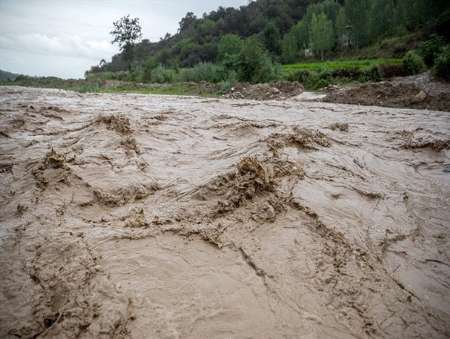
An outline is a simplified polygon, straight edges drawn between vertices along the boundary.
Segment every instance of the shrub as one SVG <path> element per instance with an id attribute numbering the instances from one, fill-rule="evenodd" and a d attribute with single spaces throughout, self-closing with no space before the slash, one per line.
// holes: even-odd
<path id="1" fill-rule="evenodd" d="M 382 75 L 381 74 L 378 66 L 373 66 L 367 70 L 363 71 L 361 77 L 360 75 L 360 80 L 365 81 L 379 81 L 382 79 Z"/>
<path id="2" fill-rule="evenodd" d="M 244 82 L 259 83 L 268 82 L 272 80 L 278 80 L 281 76 L 281 66 L 273 64 L 271 59 L 262 45 L 256 38 L 247 38 L 239 55 L 238 63 L 238 77 L 240 81 Z"/>
<path id="3" fill-rule="evenodd" d="M 212 83 L 217 83 L 223 81 L 227 79 L 227 75 L 224 67 L 220 65 L 217 65 L 209 63 L 200 63 L 192 68 L 182 69 L 179 76 L 179 80 L 185 82 L 199 82 L 204 81 Z"/>
<path id="4" fill-rule="evenodd" d="M 128 81 L 135 82 L 144 82 L 143 71 L 141 67 L 137 67 L 139 68 L 135 68 L 131 71 L 130 71 L 126 80 Z"/>
<path id="5" fill-rule="evenodd" d="M 175 80 L 175 76 L 176 74 L 174 70 L 170 69 L 168 69 L 160 65 L 152 70 L 150 74 L 150 81 L 156 83 L 170 83 L 174 81 Z"/>
<path id="6" fill-rule="evenodd" d="M 402 61 L 402 64 L 406 72 L 410 75 L 412 75 L 417 74 L 421 72 L 425 69 L 425 65 L 422 58 L 419 55 L 412 51 L 409 51 L 405 56 Z"/>
<path id="7" fill-rule="evenodd" d="M 436 60 L 435 63 L 434 70 L 434 74 L 438 77 L 446 81 L 450 81 L 450 45 L 443 50 L 443 51 Z"/>
<path id="8" fill-rule="evenodd" d="M 262 59 L 262 62 L 260 63 L 260 67 L 255 70 L 252 81 L 255 83 L 262 83 L 269 82 L 281 79 L 283 70 L 281 65 L 277 63 L 273 63 L 271 57 L 267 54 L 265 54 Z"/>
<path id="9" fill-rule="evenodd" d="M 445 44 L 444 40 L 441 36 L 434 35 L 432 38 L 422 43 L 419 49 L 419 52 L 423 59 L 423 60 L 428 67 L 432 67 L 434 65 L 435 61 L 442 51 Z"/>
<path id="10" fill-rule="evenodd" d="M 305 84 L 313 75 L 311 71 L 305 70 L 300 70 L 298 71 L 297 71 L 288 75 L 287 79 L 289 80 L 287 81 L 296 81 L 302 83 L 300 84 Z"/>
<path id="11" fill-rule="evenodd" d="M 127 71 L 121 71 L 115 72 L 105 71 L 103 72 L 96 72 L 98 73 L 87 72 L 85 75 L 86 80 L 94 80 L 92 81 L 101 80 L 120 80 L 124 81 L 128 80 L 129 76 L 129 72 Z"/>
<path id="12" fill-rule="evenodd" d="M 153 70 L 158 67 L 158 63 L 157 63 L 155 58 L 151 57 L 149 58 L 148 58 L 143 67 L 142 71 L 141 80 L 144 82 L 150 82 L 152 81 L 151 76 Z"/>
<path id="13" fill-rule="evenodd" d="M 296 72 L 289 75 L 288 78 L 289 81 L 296 81 L 302 83 L 305 89 L 312 90 L 317 90 L 325 87 L 329 85 L 333 82 L 333 77 L 332 72 L 324 71 L 318 72 L 305 70 L 301 70 Z"/>

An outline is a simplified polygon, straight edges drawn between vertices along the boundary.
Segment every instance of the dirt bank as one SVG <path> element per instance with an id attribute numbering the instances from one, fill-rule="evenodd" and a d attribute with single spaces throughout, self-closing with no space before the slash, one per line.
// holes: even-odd
<path id="1" fill-rule="evenodd" d="M 282 81 L 272 82 L 273 83 L 256 84 L 240 83 L 230 89 L 224 96 L 225 98 L 236 99 L 258 100 L 262 101 L 267 100 L 283 100 L 297 96 L 303 93 L 304 89 L 302 85 L 297 82 Z"/>
<path id="2" fill-rule="evenodd" d="M 449 116 L 441 112 L 354 106 L 303 101 L 262 102 L 163 96 L 89 94 L 16 87 L 0 87 L 0 328 L 0 337 L 49 338 L 446 338 L 450 336 L 450 238 Z"/>
<path id="3" fill-rule="evenodd" d="M 433 80 L 429 72 L 420 75 L 411 77 L 397 78 L 391 81 L 386 81 L 375 83 L 369 83 L 358 85 L 353 85 L 349 87 L 335 88 L 330 89 L 323 101 L 327 102 L 351 104 L 405 108 L 426 109 L 445 111 L 450 112 L 450 84 Z"/>

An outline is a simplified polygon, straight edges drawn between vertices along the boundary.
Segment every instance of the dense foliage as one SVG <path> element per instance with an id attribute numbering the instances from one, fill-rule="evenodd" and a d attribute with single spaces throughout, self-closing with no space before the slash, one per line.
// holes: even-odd
<path id="1" fill-rule="evenodd" d="M 17 78 L 18 74 L 13 73 L 1 70 L 0 71 L 0 81 L 9 80 L 13 80 Z"/>
<path id="2" fill-rule="evenodd" d="M 358 50 L 388 38 L 404 35 L 410 32 L 422 31 L 427 35 L 437 33 L 447 38 L 450 21 L 450 3 L 446 0 L 296 0 L 257 0 L 239 8 L 219 8 L 200 18 L 189 12 L 180 20 L 178 33 L 172 36 L 168 34 L 158 42 L 150 42 L 146 38 L 132 48 L 132 52 L 124 50 L 113 57 L 111 62 L 96 66 L 93 71 L 120 71 L 128 69 L 128 59 L 131 52 L 133 66 L 155 68 L 159 65 L 172 68 L 192 67 L 200 63 L 215 63 L 222 62 L 225 67 L 237 71 L 239 51 L 248 44 L 254 44 L 257 39 L 264 50 L 264 59 L 257 62 L 269 64 L 266 54 L 275 62 L 292 63 L 309 57 L 318 58 L 337 55 L 343 51 Z M 424 57 L 427 64 L 437 56 Z M 241 75 L 246 73 L 241 69 Z"/>
<path id="3" fill-rule="evenodd" d="M 421 56 L 420 56 L 413 51 L 409 51 L 405 56 L 402 61 L 403 67 L 407 73 L 407 74 L 412 75 L 417 74 L 421 72 L 425 69 L 425 65 L 423 60 Z"/>
<path id="4" fill-rule="evenodd" d="M 436 75 L 437 76 L 443 80 L 448 81 L 450 81 L 450 46 L 447 46 L 440 55 L 436 58 L 434 71 Z"/>

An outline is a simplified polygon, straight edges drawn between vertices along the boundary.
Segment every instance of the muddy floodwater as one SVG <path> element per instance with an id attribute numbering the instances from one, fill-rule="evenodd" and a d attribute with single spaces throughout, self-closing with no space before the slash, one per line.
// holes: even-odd
<path id="1" fill-rule="evenodd" d="M 0 338 L 428 338 L 450 337 L 450 112 L 356 106 L 295 100 L 258 102 L 254 101 L 126 94 L 81 94 L 63 91 L 0 86 Z"/>

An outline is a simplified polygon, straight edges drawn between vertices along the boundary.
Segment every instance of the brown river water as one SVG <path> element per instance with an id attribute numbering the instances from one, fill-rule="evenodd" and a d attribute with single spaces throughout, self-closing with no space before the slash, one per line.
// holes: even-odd
<path id="1" fill-rule="evenodd" d="M 0 338 L 388 338 L 448 338 L 450 334 L 450 112 L 357 106 L 295 100 L 258 102 L 254 101 L 126 94 L 81 94 L 63 91 L 0 86 Z"/>

